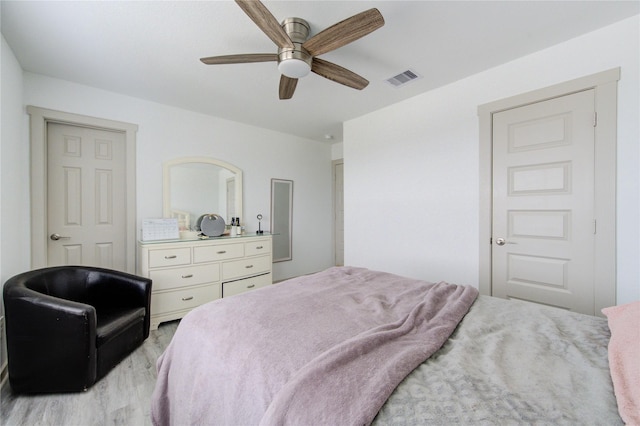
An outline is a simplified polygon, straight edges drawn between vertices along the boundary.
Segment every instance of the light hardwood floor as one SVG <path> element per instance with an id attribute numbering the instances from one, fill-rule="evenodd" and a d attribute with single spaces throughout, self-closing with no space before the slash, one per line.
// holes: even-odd
<path id="1" fill-rule="evenodd" d="M 151 425 L 150 414 L 150 401 L 156 379 L 155 363 L 157 359 L 169 343 L 178 325 L 178 321 L 160 324 L 159 330 L 151 331 L 149 337 L 141 346 L 86 392 L 61 394 L 28 396 L 12 394 L 9 384 L 7 380 L 0 391 L 0 425 L 7 426 L 41 425 L 46 426 L 75 426 L 114 425 L 139 426 Z"/>

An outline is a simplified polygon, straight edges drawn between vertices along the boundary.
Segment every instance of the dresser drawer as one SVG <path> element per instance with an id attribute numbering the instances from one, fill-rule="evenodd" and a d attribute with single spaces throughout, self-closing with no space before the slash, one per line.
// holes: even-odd
<path id="1" fill-rule="evenodd" d="M 152 291 L 157 291 L 164 290 L 192 285 L 202 284 L 214 282 L 220 280 L 220 264 L 213 264 L 211 265 L 202 265 L 168 269 L 156 270 L 149 271 L 149 276 L 152 280 Z"/>
<path id="2" fill-rule="evenodd" d="M 187 309 L 191 309 L 208 302 L 221 298 L 221 288 L 220 284 L 211 284 L 211 285 L 191 287 L 186 289 L 153 294 L 151 300 L 151 314 L 165 314 L 174 311 L 178 311 Z"/>
<path id="3" fill-rule="evenodd" d="M 191 248 L 187 247 L 185 248 L 163 249 L 153 250 L 149 250 L 149 268 L 184 265 L 187 265 L 191 263 Z"/>
<path id="4" fill-rule="evenodd" d="M 194 263 L 200 263 L 216 261 L 230 259 L 244 256 L 244 243 L 233 243 L 231 244 L 224 244 L 205 246 L 194 247 Z"/>
<path id="5" fill-rule="evenodd" d="M 248 291 L 267 286 L 272 284 L 272 277 L 270 273 L 258 276 L 249 278 L 236 281 L 224 283 L 223 282 L 222 287 L 223 297 L 228 297 Z"/>
<path id="6" fill-rule="evenodd" d="M 271 254 L 271 240 L 261 240 L 245 243 L 245 255 L 247 256 L 262 255 Z"/>
<path id="7" fill-rule="evenodd" d="M 250 275 L 255 275 L 267 272 L 271 272 L 271 262 L 272 264 L 271 256 L 262 256 L 257 257 L 226 262 L 222 263 L 222 280 L 230 280 Z"/>

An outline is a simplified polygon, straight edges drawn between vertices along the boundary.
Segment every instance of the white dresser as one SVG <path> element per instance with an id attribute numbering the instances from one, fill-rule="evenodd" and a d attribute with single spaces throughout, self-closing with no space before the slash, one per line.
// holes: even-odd
<path id="1" fill-rule="evenodd" d="M 229 237 L 220 237 L 203 240 L 182 240 L 138 243 L 137 274 L 152 278 L 151 321 L 151 330 L 157 329 L 160 323 L 181 318 L 192 309 L 207 302 L 269 285 L 272 283 L 272 243 L 270 234 Z"/>

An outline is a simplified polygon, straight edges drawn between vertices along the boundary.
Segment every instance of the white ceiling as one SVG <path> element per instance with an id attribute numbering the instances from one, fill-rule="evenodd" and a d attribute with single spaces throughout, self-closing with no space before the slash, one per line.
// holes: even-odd
<path id="1" fill-rule="evenodd" d="M 640 13 L 639 1 L 263 1 L 279 22 L 286 17 L 300 17 L 310 22 L 312 35 L 335 23 L 371 7 L 377 7 L 385 18 L 385 26 L 363 38 L 321 57 L 356 72 L 371 81 L 363 91 L 351 89 L 312 74 L 300 80 L 292 100 L 278 100 L 279 75 L 275 62 L 208 66 L 199 61 L 200 57 L 241 53 L 276 53 L 277 49 L 233 1 L 43 1 L 1 1 L 1 31 L 24 70 L 320 141 L 337 142 L 342 141 L 342 122 L 353 118 Z M 408 69 L 416 70 L 423 77 L 399 88 L 392 87 L 385 80 Z"/>

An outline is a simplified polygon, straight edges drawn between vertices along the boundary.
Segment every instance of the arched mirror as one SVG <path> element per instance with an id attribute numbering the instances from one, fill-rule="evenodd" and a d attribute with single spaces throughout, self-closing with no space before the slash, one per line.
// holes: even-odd
<path id="1" fill-rule="evenodd" d="M 242 170 L 228 163 L 216 159 L 203 157 L 187 157 L 169 161 L 163 164 L 163 216 L 167 218 L 177 218 L 181 230 L 195 228 L 198 217 L 204 214 L 215 213 L 223 217 L 226 224 L 230 224 L 232 217 L 239 217 L 243 219 L 242 203 L 243 195 Z"/>

